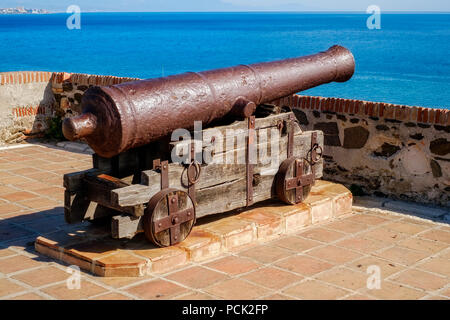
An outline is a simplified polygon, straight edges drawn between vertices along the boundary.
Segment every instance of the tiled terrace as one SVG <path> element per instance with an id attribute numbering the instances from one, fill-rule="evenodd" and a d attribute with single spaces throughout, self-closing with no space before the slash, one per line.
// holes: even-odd
<path id="1" fill-rule="evenodd" d="M 354 207 L 354 213 L 335 220 L 306 228 L 298 232 L 261 244 L 237 248 L 216 258 L 198 263 L 191 262 L 170 272 L 134 278 L 103 278 L 82 272 L 81 288 L 69 290 L 65 281 L 72 275 L 67 272 L 67 266 L 34 252 L 34 241 L 37 236 L 67 231 L 72 227 L 64 223 L 62 177 L 64 173 L 91 168 L 90 156 L 42 146 L 0 150 L 0 299 L 361 299 L 450 299 L 450 226 L 445 223 L 439 223 L 395 211 L 408 211 L 408 207 L 391 205 L 375 209 L 382 204 L 376 200 L 362 201 Z M 381 271 L 381 289 L 367 289 L 367 280 L 371 276 L 367 271 L 368 266 L 378 266 Z M 414 207 L 415 214 L 420 210 Z"/>

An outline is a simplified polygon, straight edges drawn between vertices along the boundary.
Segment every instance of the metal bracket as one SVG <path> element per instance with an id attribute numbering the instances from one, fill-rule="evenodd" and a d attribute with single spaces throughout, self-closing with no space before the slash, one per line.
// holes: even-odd
<path id="1" fill-rule="evenodd" d="M 193 141 L 190 148 L 191 162 L 189 165 L 187 169 L 188 187 L 188 193 L 192 200 L 195 206 L 196 203 L 195 196 L 195 185 L 198 181 L 200 177 L 201 171 L 201 166 L 196 162 L 195 157 L 195 141 Z"/>
<path id="2" fill-rule="evenodd" d="M 249 206 L 254 203 L 253 194 L 253 179 L 254 165 L 252 162 L 252 158 L 255 154 L 254 149 L 255 139 L 254 135 L 255 123 L 255 116 L 249 116 L 248 119 L 248 129 L 247 144 L 246 167 L 246 174 L 247 194 L 246 205 Z"/>
<path id="3" fill-rule="evenodd" d="M 311 150 L 309 151 L 310 155 L 310 158 L 309 163 L 310 163 L 313 176 L 314 176 L 313 185 L 315 184 L 315 164 L 321 159 L 323 154 L 323 150 L 321 146 L 318 144 L 317 139 L 317 132 L 312 132 L 311 135 Z"/>
<path id="4" fill-rule="evenodd" d="M 293 124 L 296 119 L 295 118 L 294 114 L 290 113 L 287 125 L 288 135 L 287 149 L 288 155 L 287 153 L 287 158 L 289 158 L 293 156 L 294 142 L 294 134 L 295 134 L 294 130 L 294 126 Z"/>
<path id="5" fill-rule="evenodd" d="M 165 189 L 169 187 L 168 167 L 168 161 L 160 161 L 160 159 L 155 159 L 157 160 L 153 160 L 153 169 L 156 170 L 160 170 L 161 172 L 161 190 Z"/>

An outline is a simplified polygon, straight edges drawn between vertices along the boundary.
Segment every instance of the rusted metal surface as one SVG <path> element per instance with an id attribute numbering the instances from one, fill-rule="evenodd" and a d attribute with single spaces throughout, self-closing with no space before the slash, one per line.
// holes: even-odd
<path id="1" fill-rule="evenodd" d="M 318 144 L 317 139 L 317 133 L 315 132 L 313 132 L 311 136 L 312 141 L 311 141 L 310 160 L 311 165 L 313 165 L 319 161 L 321 159 L 323 155 L 323 151 L 322 147 Z"/>
<path id="2" fill-rule="evenodd" d="M 146 210 L 146 215 L 144 219 L 144 230 L 147 237 L 150 240 L 158 246 L 167 246 L 160 242 L 160 241 L 155 235 L 168 229 L 170 233 L 170 245 L 173 245 L 184 240 L 187 235 L 182 236 L 180 233 L 180 229 L 181 225 L 192 220 L 195 220 L 195 206 L 184 210 L 180 210 L 178 205 L 179 201 L 177 193 L 184 193 L 189 199 L 189 195 L 182 191 L 171 188 L 167 188 L 162 190 L 152 197 Z M 167 200 L 167 216 L 158 219 L 154 217 L 154 213 L 159 205 Z"/>
<path id="3" fill-rule="evenodd" d="M 246 205 L 249 206 L 254 203 L 253 194 L 253 182 L 254 162 L 251 156 L 255 156 L 255 116 L 250 116 L 248 119 L 248 129 L 249 131 L 247 139 L 247 143 L 246 166 L 246 191 L 247 189 Z"/>
<path id="4" fill-rule="evenodd" d="M 276 180 L 276 187 L 277 197 L 282 201 L 289 204 L 294 204 L 302 202 L 304 199 L 304 195 L 303 188 L 314 184 L 315 177 L 313 172 L 306 174 L 306 170 L 305 166 L 308 162 L 303 159 L 294 156 L 284 160 L 280 166 Z M 293 177 L 288 177 L 288 172 L 293 169 Z M 293 194 L 288 191 L 293 191 Z"/>
<path id="5" fill-rule="evenodd" d="M 192 129 L 195 121 L 201 121 L 204 126 L 228 114 L 236 108 L 245 116 L 252 112 L 253 106 L 265 103 L 326 83 L 347 81 L 354 73 L 355 61 L 350 51 L 340 46 L 334 46 L 325 51 L 314 55 L 249 65 L 243 65 L 227 68 L 201 72 L 192 72 L 160 78 L 137 81 L 102 87 L 94 86 L 86 91 L 82 100 L 83 115 L 64 120 L 63 133 L 70 140 L 84 138 L 96 153 L 104 157 L 111 157 L 131 148 L 141 146 L 168 135 L 177 128 Z"/>
<path id="6" fill-rule="evenodd" d="M 280 166 L 275 183 L 277 197 L 284 202 L 290 204 L 295 204 L 303 201 L 305 196 L 304 187 L 310 187 L 314 185 L 316 176 L 315 165 L 322 157 L 323 151 L 317 140 L 317 132 L 311 132 L 311 147 L 305 159 L 303 159 L 293 156 L 292 144 L 290 136 L 293 136 L 293 132 L 288 132 L 288 157 Z M 292 173 L 292 177 L 288 177 L 291 171 Z M 305 172 L 309 169 L 309 173 Z M 295 121 L 292 118 L 291 121 Z"/>
<path id="7" fill-rule="evenodd" d="M 195 185 L 198 181 L 200 178 L 201 171 L 201 167 L 197 161 L 196 163 L 195 156 L 195 141 L 192 141 L 190 148 L 191 162 L 188 166 L 186 172 L 188 180 L 188 193 L 192 200 L 195 206 L 196 201 L 195 196 Z"/>

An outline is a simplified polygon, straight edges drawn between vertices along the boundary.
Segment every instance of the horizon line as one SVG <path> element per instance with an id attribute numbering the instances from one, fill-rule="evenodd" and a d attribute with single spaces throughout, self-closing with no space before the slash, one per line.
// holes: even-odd
<path id="1" fill-rule="evenodd" d="M 221 11 L 216 10 L 208 11 L 136 11 L 102 10 L 89 10 L 83 11 L 82 9 L 81 13 L 310 13 L 314 14 L 325 13 L 338 13 L 369 14 L 365 11 L 353 10 L 292 10 L 288 11 L 284 10 L 256 10 L 234 11 L 235 10 Z M 396 14 L 400 13 L 411 14 L 416 14 L 420 13 L 429 14 L 450 14 L 450 11 L 426 10 L 390 10 L 388 11 L 381 11 L 382 13 L 387 14 Z M 66 11 L 49 11 L 49 13 L 66 13 Z M 20 14 L 27 14 L 25 13 L 17 13 Z"/>

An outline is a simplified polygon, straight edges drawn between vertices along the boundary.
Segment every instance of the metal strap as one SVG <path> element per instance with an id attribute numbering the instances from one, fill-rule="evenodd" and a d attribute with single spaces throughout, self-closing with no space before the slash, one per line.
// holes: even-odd
<path id="1" fill-rule="evenodd" d="M 195 198 L 195 182 L 190 179 L 192 172 L 189 172 L 193 169 L 195 169 L 195 166 L 189 165 L 188 170 L 187 168 L 188 186 L 188 193 L 192 200 L 195 206 L 196 201 Z M 194 164 L 195 162 L 195 141 L 194 139 L 191 143 L 190 150 L 191 160 L 191 164 Z"/>
<path id="2" fill-rule="evenodd" d="M 160 159 L 155 159 L 157 160 L 153 160 L 153 168 L 154 170 L 158 170 L 158 168 L 161 172 L 161 190 L 165 189 L 169 187 L 168 167 L 168 162 L 167 160 L 161 162 Z"/>
<path id="3" fill-rule="evenodd" d="M 316 157 L 315 153 L 315 149 L 317 142 L 317 132 L 312 132 L 311 137 L 311 163 L 310 161 L 312 175 L 314 179 L 313 180 L 312 185 L 315 185 L 315 176 L 316 178 L 315 171 L 315 157 Z"/>
<path id="4" fill-rule="evenodd" d="M 294 126 L 295 116 L 291 113 L 289 116 L 289 120 L 287 123 L 288 129 L 287 127 L 288 133 L 288 142 L 287 149 L 288 153 L 287 157 L 289 158 L 293 156 L 294 142 Z"/>
<path id="5" fill-rule="evenodd" d="M 254 146 L 255 142 L 254 143 L 255 116 L 248 117 L 248 131 L 247 144 L 246 167 L 247 196 L 246 203 L 248 207 L 254 203 L 253 194 L 253 180 L 254 164 L 250 162 L 252 162 L 252 158 L 255 154 L 254 150 Z"/>

